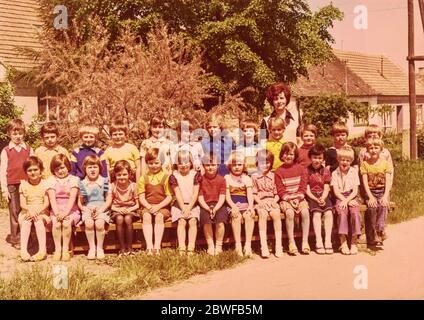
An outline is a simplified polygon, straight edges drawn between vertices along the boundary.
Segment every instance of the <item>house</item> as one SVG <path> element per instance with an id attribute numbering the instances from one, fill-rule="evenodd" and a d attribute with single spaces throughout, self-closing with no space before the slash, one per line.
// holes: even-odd
<path id="1" fill-rule="evenodd" d="M 6 67 L 11 67 L 21 71 L 27 71 L 37 66 L 32 59 L 24 54 L 17 48 L 26 48 L 38 50 L 42 48 L 38 38 L 38 32 L 42 25 L 41 19 L 38 15 L 38 5 L 36 0 L 0 0 L 0 81 L 4 81 L 6 73 Z M 21 82 L 19 83 L 14 83 L 15 89 L 15 93 L 14 100 L 17 105 L 24 108 L 24 112 L 23 119 L 26 123 L 30 122 L 33 116 L 39 113 L 39 106 L 42 105 L 35 85 Z"/>
<path id="2" fill-rule="evenodd" d="M 404 72 L 386 56 L 334 50 L 334 59 L 322 65 L 309 68 L 309 78 L 300 78 L 294 86 L 294 94 L 296 98 L 315 96 L 321 94 L 337 94 L 344 93 L 355 100 L 375 108 L 384 105 L 392 105 L 392 111 L 381 116 L 372 112 L 367 118 L 363 119 L 349 117 L 347 124 L 352 135 L 361 135 L 368 124 L 378 124 L 387 130 L 399 133 L 409 128 L 409 94 L 408 75 Z M 424 83 L 417 80 L 416 84 L 417 104 L 417 125 L 421 126 L 424 122 L 423 108 L 424 102 Z"/>

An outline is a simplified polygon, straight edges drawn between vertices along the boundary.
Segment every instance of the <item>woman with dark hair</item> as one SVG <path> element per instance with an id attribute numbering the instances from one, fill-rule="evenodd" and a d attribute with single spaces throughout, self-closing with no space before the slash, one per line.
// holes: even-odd
<path id="1" fill-rule="evenodd" d="M 289 110 L 286 109 L 290 101 L 291 95 L 291 91 L 289 86 L 285 84 L 281 83 L 275 83 L 268 88 L 266 94 L 266 98 L 269 103 L 274 109 L 272 113 L 268 116 L 263 118 L 260 128 L 262 129 L 266 129 L 266 138 L 268 139 L 269 134 L 268 129 L 268 123 L 271 118 L 281 118 L 285 123 L 286 128 L 284 133 L 283 138 L 285 142 L 291 141 L 292 142 L 297 143 L 296 139 L 297 133 L 298 122 Z"/>

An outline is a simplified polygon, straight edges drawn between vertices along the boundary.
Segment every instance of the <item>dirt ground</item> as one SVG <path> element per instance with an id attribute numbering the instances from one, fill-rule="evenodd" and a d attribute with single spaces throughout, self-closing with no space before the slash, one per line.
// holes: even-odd
<path id="1" fill-rule="evenodd" d="M 303 256 L 291 257 L 285 254 L 283 258 L 278 259 L 274 257 L 266 260 L 256 256 L 248 262 L 232 269 L 197 276 L 175 285 L 154 290 L 136 299 L 164 299 L 168 300 L 179 299 L 251 299 L 268 300 L 277 299 L 281 300 L 294 299 L 424 299 L 424 216 L 404 223 L 388 226 L 389 239 L 385 241 L 385 248 L 374 256 L 362 251 L 357 256 L 343 256 L 338 253 L 328 256 L 321 256 L 313 253 L 309 256 Z M 354 283 L 359 285 L 360 289 L 355 289 Z M 366 283 L 367 274 L 367 288 L 363 289 Z"/>

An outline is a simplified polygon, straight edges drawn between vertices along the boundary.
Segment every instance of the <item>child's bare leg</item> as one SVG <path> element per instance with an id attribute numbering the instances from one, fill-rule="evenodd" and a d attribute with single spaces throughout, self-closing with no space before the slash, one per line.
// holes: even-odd
<path id="1" fill-rule="evenodd" d="M 63 221 L 63 235 L 62 233 L 63 239 L 63 247 L 62 251 L 64 252 L 68 252 L 69 254 L 69 247 L 72 231 L 72 219 L 70 216 L 69 218 Z"/>
<path id="2" fill-rule="evenodd" d="M 305 209 L 301 210 L 302 230 L 302 251 L 303 249 L 304 248 L 309 248 L 308 239 L 309 238 L 310 222 L 309 210 L 308 209 Z"/>
<path id="3" fill-rule="evenodd" d="M 215 250 L 215 254 L 218 254 L 222 252 L 223 238 L 224 240 L 225 230 L 225 224 L 222 222 L 216 224 L 215 229 L 216 243 Z"/>
<path id="4" fill-rule="evenodd" d="M 247 256 L 251 256 L 251 243 L 253 234 L 254 226 L 254 221 L 250 214 L 244 217 L 245 233 L 245 253 Z"/>
<path id="5" fill-rule="evenodd" d="M 52 216 L 52 234 L 54 242 L 55 248 L 55 252 L 54 256 L 55 260 L 59 259 L 60 261 L 60 257 L 62 250 L 62 223 L 57 221 L 57 218 L 54 216 Z"/>
<path id="6" fill-rule="evenodd" d="M 270 214 L 273 220 L 273 223 L 275 235 L 275 253 L 277 257 L 282 255 L 282 225 L 280 209 L 279 208 L 274 210 L 271 210 Z"/>
<path id="7" fill-rule="evenodd" d="M 37 252 L 45 256 L 46 252 L 46 231 L 44 223 L 45 222 L 41 219 L 35 222 L 34 222 L 37 238 L 39 246 L 39 251 Z"/>
<path id="8" fill-rule="evenodd" d="M 106 235 L 105 226 L 105 221 L 102 219 L 97 219 L 95 222 L 96 228 L 97 248 L 97 256 L 99 259 L 99 252 L 102 253 L 103 251 L 103 244 L 105 240 L 105 233 Z"/>
<path id="9" fill-rule="evenodd" d="M 195 218 L 191 218 L 189 221 L 188 241 L 188 248 L 187 246 L 188 251 L 194 251 L 195 247 L 195 243 L 197 235 L 197 219 Z"/>
<path id="10" fill-rule="evenodd" d="M 285 216 L 286 216 L 285 220 L 287 233 L 288 234 L 289 244 L 295 245 L 294 234 L 294 218 L 295 214 L 293 210 L 291 209 L 287 209 L 285 212 Z"/>
<path id="11" fill-rule="evenodd" d="M 143 235 L 145 239 L 146 243 L 146 249 L 148 250 L 152 250 L 153 248 L 153 234 L 152 217 L 150 213 L 146 212 L 144 212 L 143 215 L 143 220 L 142 224 L 143 228 Z"/>
<path id="12" fill-rule="evenodd" d="M 240 215 L 236 218 L 232 218 L 231 224 L 232 226 L 233 234 L 235 242 L 235 248 L 236 252 L 240 255 L 243 255 L 241 241 L 241 214 L 238 214 Z"/>
<path id="13" fill-rule="evenodd" d="M 115 217 L 116 231 L 118 239 L 120 245 L 120 249 L 121 251 L 125 249 L 124 227 L 124 219 L 123 215 L 119 214 L 118 213 Z"/>
<path id="14" fill-rule="evenodd" d="M 127 215 L 125 216 L 126 234 L 126 240 L 127 248 L 128 250 L 132 250 L 133 238 L 133 219 L 132 215 Z"/>
<path id="15" fill-rule="evenodd" d="M 267 222 L 268 214 L 267 210 L 259 209 L 257 210 L 259 218 L 258 224 L 260 240 L 261 246 L 262 256 L 267 256 L 269 255 L 269 251 L 267 243 Z"/>
<path id="16" fill-rule="evenodd" d="M 186 219 L 180 218 L 178 221 L 177 232 L 177 236 L 178 240 L 179 250 L 184 251 L 186 250 Z"/>
<path id="17" fill-rule="evenodd" d="M 331 242 L 333 223 L 333 214 L 332 210 L 326 210 L 328 211 L 324 212 L 324 221 L 325 241 L 325 247 L 328 248 L 332 248 L 332 240 Z"/>
<path id="18" fill-rule="evenodd" d="M 20 235 L 20 243 L 21 249 L 20 251 L 22 256 L 24 257 L 29 255 L 28 252 L 27 247 L 31 229 L 32 223 L 32 222 L 28 220 L 23 220 L 20 226 L 21 237 Z"/>
<path id="19" fill-rule="evenodd" d="M 321 217 L 322 219 L 322 213 L 320 212 L 314 212 L 313 215 L 313 225 L 314 231 L 316 238 L 316 248 L 318 249 L 323 248 L 322 233 L 322 222 Z"/>
<path id="20" fill-rule="evenodd" d="M 89 250 L 87 256 L 88 259 L 94 259 L 96 254 L 95 241 L 95 235 L 94 226 L 95 226 L 93 218 L 89 218 L 84 221 L 85 228 L 85 232 L 87 239 L 89 247 Z"/>
<path id="21" fill-rule="evenodd" d="M 203 227 L 203 229 L 206 241 L 208 246 L 207 253 L 211 255 L 214 255 L 215 251 L 214 244 L 213 233 L 212 224 L 204 224 Z"/>
<path id="22" fill-rule="evenodd" d="M 161 244 L 163 236 L 164 230 L 164 217 L 162 213 L 157 213 L 155 217 L 154 234 L 155 234 L 154 249 L 159 250 L 161 249 Z"/>

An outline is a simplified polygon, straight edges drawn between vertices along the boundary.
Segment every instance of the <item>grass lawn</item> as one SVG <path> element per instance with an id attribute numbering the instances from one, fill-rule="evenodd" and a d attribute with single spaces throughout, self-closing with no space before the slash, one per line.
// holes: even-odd
<path id="1" fill-rule="evenodd" d="M 30 300 L 34 299 L 38 300 L 67 299 L 90 300 L 121 299 L 145 293 L 147 290 L 171 284 L 178 281 L 185 280 L 197 274 L 203 274 L 213 270 L 219 270 L 232 267 L 244 260 L 244 258 L 239 257 L 231 250 L 223 253 L 216 257 L 209 256 L 205 253 L 189 256 L 180 256 L 176 250 L 167 249 L 159 256 L 150 256 L 140 253 L 135 256 L 122 258 L 110 257 L 104 262 L 116 268 L 113 272 L 106 274 L 95 274 L 86 271 L 82 265 L 71 267 L 68 271 L 68 290 L 56 289 L 54 285 L 53 268 L 35 266 L 28 270 L 16 272 L 12 278 L 8 280 L 0 279 L 0 300 L 21 299 Z"/>

